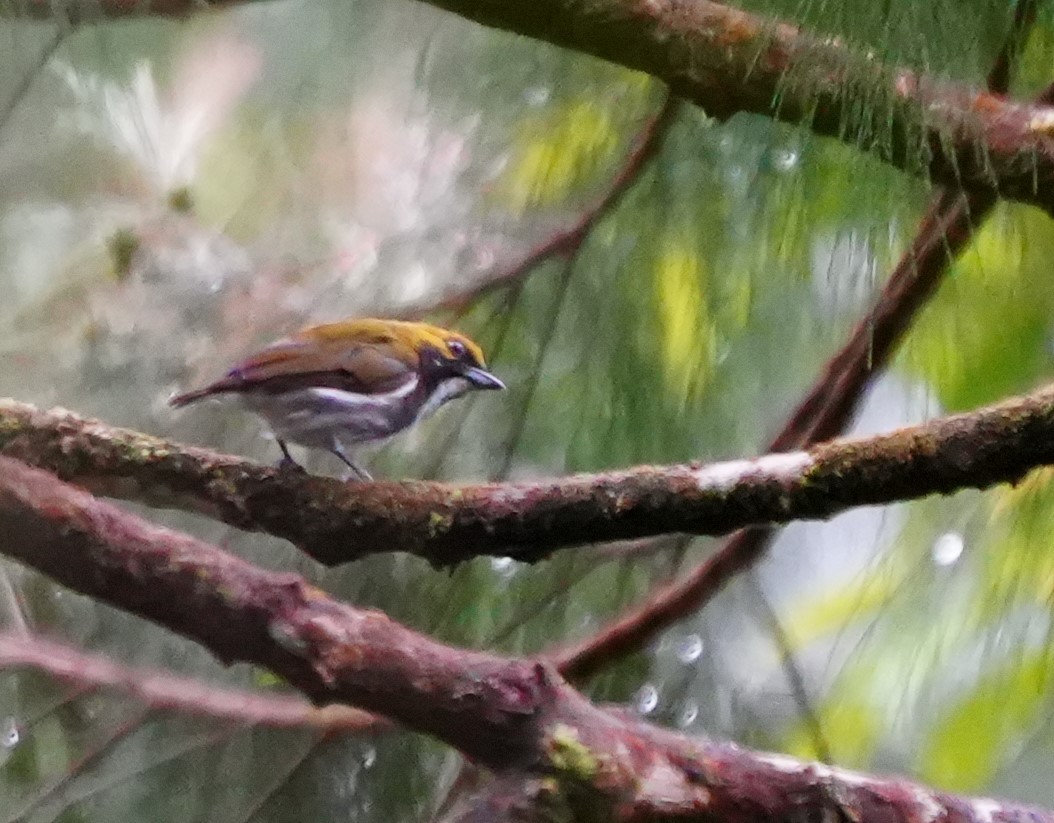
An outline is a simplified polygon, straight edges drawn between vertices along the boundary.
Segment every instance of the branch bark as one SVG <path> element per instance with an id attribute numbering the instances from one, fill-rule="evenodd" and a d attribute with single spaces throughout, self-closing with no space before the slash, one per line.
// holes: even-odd
<path id="1" fill-rule="evenodd" d="M 852 507 L 888 503 L 1017 481 L 1032 468 L 1054 462 L 1054 386 L 970 413 L 948 417 L 876 437 L 834 441 L 801 451 L 707 465 L 644 466 L 605 474 L 580 475 L 540 482 L 459 486 L 421 481 L 352 483 L 269 467 L 86 420 L 64 410 L 46 412 L 12 401 L 0 401 L 0 452 L 48 469 L 62 478 L 108 496 L 199 512 L 246 530 L 262 531 L 290 540 L 311 557 L 330 566 L 375 553 L 406 551 L 447 566 L 480 555 L 511 556 L 523 562 L 537 562 L 561 547 L 678 532 L 719 536 L 744 526 L 828 517 Z"/>
<path id="2" fill-rule="evenodd" d="M 356 609 L 333 600 L 295 575 L 265 571 L 181 533 L 157 527 L 18 461 L 0 457 L 0 551 L 78 591 L 152 620 L 201 643 L 225 662 L 246 661 L 267 667 L 319 703 L 354 703 L 436 737 L 501 774 L 495 789 L 518 777 L 525 792 L 510 808 L 527 815 L 516 819 L 704 820 L 743 821 L 751 820 L 848 819 L 859 821 L 1054 821 L 1054 815 L 1039 809 L 988 800 L 959 798 L 903 781 L 875 778 L 770 754 L 751 753 L 729 743 L 689 740 L 649 726 L 624 713 L 593 706 L 563 681 L 548 664 L 450 648 L 408 630 L 380 613 Z M 497 802 L 484 801 L 483 808 L 496 809 Z M 455 819 L 482 819 L 469 813 Z"/>

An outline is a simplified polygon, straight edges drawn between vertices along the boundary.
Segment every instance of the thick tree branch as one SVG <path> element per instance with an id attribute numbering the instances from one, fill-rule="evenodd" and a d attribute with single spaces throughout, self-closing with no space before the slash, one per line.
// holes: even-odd
<path id="1" fill-rule="evenodd" d="M 1036 466 L 1054 463 L 1054 387 L 970 413 L 948 417 L 880 436 L 821 444 L 809 450 L 706 465 L 647 466 L 603 474 L 573 476 L 549 481 L 463 486 L 416 481 L 353 483 L 268 467 L 84 419 L 63 410 L 46 412 L 12 401 L 0 401 L 0 452 L 48 469 L 60 477 L 109 496 L 200 512 L 242 529 L 264 531 L 289 540 L 318 561 L 332 566 L 378 552 L 408 551 L 443 566 L 486 553 L 534 562 L 565 546 L 678 532 L 716 536 L 749 525 L 828 517 L 852 507 L 887 503 L 1016 481 Z"/>
<path id="2" fill-rule="evenodd" d="M 0 669 L 31 669 L 44 672 L 54 678 L 82 688 L 104 689 L 122 692 L 154 710 L 169 711 L 238 724 L 282 728 L 314 729 L 329 734 L 358 733 L 379 730 L 389 724 L 365 712 L 340 705 L 318 708 L 297 697 L 264 694 L 221 687 L 168 672 L 123 666 L 103 656 L 86 653 L 41 637 L 0 634 Z"/>
<path id="3" fill-rule="evenodd" d="M 359 610 L 335 601 L 297 576 L 264 571 L 188 536 L 152 525 L 24 463 L 0 457 L 0 551 L 78 591 L 152 620 L 201 643 L 225 662 L 246 661 L 267 667 L 319 703 L 354 703 L 438 738 L 506 777 L 520 776 L 530 793 L 519 808 L 534 819 L 540 804 L 556 819 L 745 821 L 749 820 L 852 819 L 860 823 L 919 820 L 1054 821 L 1054 816 L 1041 810 L 989 800 L 958 798 L 902 781 L 878 779 L 773 755 L 751 753 L 730 744 L 688 740 L 648 726 L 625 714 L 592 706 L 545 664 L 450 648 L 408 630 L 378 612 Z"/>

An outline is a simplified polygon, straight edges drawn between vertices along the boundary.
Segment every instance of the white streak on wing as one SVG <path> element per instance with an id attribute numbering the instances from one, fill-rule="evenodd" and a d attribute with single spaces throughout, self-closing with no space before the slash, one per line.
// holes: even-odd
<path id="1" fill-rule="evenodd" d="M 244 399 L 248 408 L 264 417 L 280 438 L 314 448 L 330 449 L 336 440 L 349 443 L 382 438 L 395 433 L 391 423 L 390 409 L 414 392 L 418 384 L 417 376 L 411 375 L 407 381 L 392 391 L 373 395 L 368 395 L 331 388 L 314 388 L 274 395 L 246 395 Z"/>

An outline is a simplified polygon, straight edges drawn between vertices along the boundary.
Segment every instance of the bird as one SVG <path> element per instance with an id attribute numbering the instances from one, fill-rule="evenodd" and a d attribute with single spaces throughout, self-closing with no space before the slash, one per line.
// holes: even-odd
<path id="1" fill-rule="evenodd" d="M 333 453 L 361 480 L 373 479 L 351 454 L 355 445 L 385 440 L 435 413 L 441 406 L 474 390 L 505 390 L 505 384 L 487 369 L 481 348 L 464 334 L 425 323 L 375 318 L 358 318 L 309 326 L 266 347 L 234 366 L 222 377 L 204 387 L 173 395 L 168 402 L 177 409 L 213 396 L 233 396 L 270 425 L 283 456 L 280 466 L 297 466 L 287 446 L 288 442 Z"/>

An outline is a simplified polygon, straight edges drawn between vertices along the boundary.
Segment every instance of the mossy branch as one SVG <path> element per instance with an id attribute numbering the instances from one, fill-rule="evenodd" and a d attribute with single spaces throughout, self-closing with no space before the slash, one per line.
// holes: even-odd
<path id="1" fill-rule="evenodd" d="M 269 533 L 288 540 L 321 563 L 335 565 L 377 553 L 403 551 L 419 555 L 440 566 L 482 555 L 510 556 L 524 562 L 537 562 L 561 547 L 673 533 L 720 535 L 750 525 L 825 518 L 854 507 L 895 502 L 1018 480 L 1034 467 L 1054 463 L 1054 386 L 983 409 L 868 438 L 837 440 L 800 451 L 707 465 L 642 466 L 603 474 L 579 475 L 529 483 L 457 485 L 418 481 L 357 483 L 279 469 L 88 420 L 62 409 L 43 411 L 12 400 L 0 401 L 0 451 L 106 496 L 202 513 L 239 528 Z"/>

